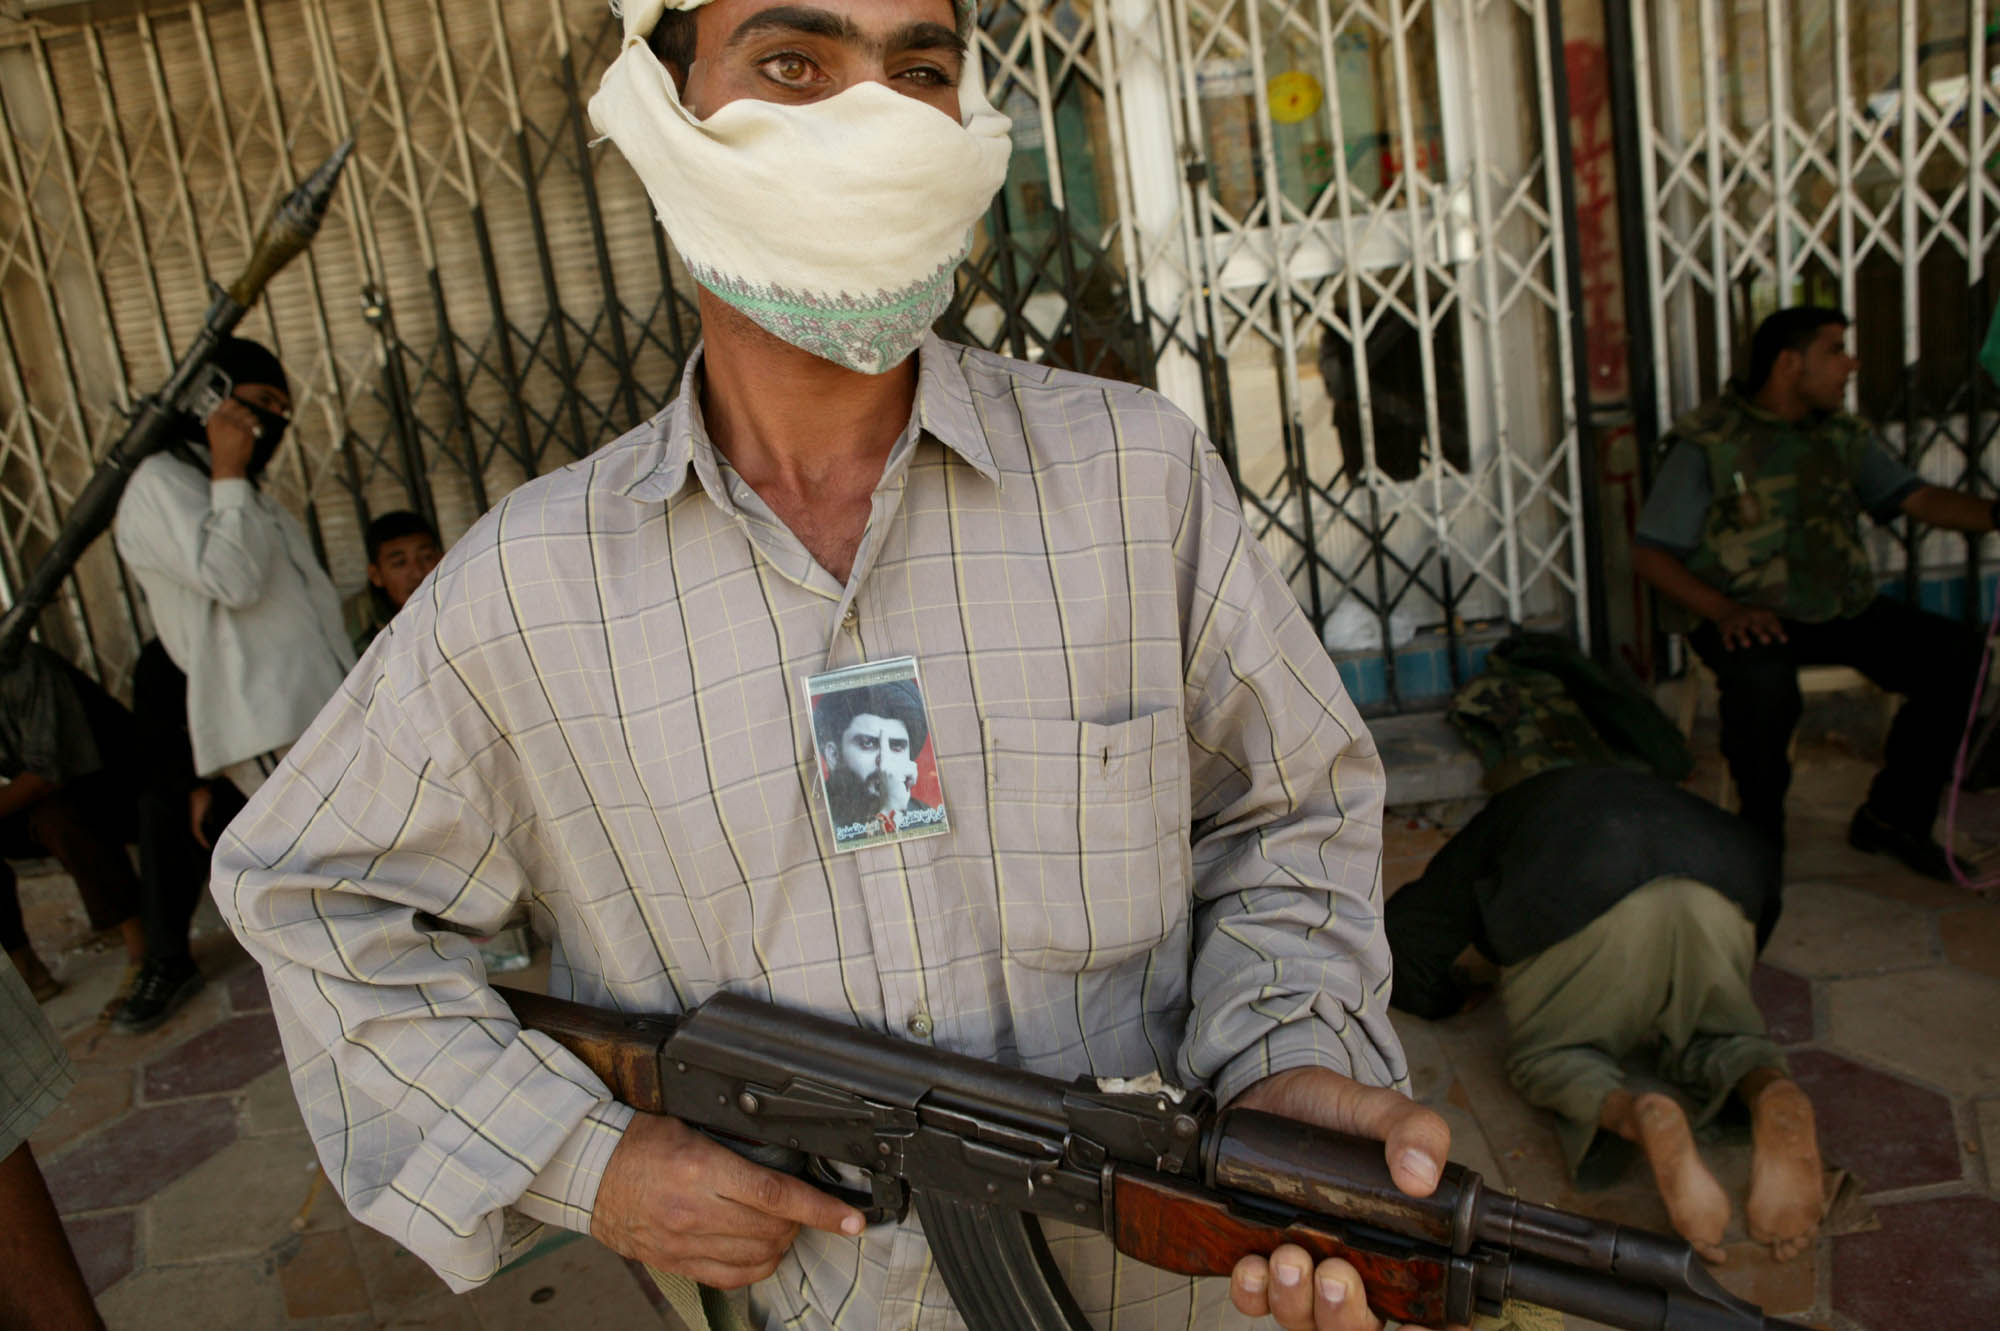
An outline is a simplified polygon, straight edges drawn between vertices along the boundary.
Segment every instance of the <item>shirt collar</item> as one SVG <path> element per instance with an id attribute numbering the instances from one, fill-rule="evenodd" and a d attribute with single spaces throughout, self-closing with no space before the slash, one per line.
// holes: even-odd
<path id="1" fill-rule="evenodd" d="M 697 379 L 704 352 L 698 345 L 684 366 L 679 395 L 651 421 L 652 437 L 645 446 L 656 455 L 650 468 L 641 463 L 638 477 L 619 492 L 639 502 L 666 502 L 682 491 L 691 468 L 711 499 L 726 510 L 733 508 L 721 479 L 716 452 L 701 417 Z M 930 333 L 920 347 L 915 419 L 921 429 L 956 454 L 989 482 L 1001 482 L 960 361 L 961 350 Z"/>

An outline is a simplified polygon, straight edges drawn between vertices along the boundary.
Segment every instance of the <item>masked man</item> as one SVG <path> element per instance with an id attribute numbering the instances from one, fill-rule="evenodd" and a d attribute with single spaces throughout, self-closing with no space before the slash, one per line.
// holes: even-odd
<path id="1" fill-rule="evenodd" d="M 251 795 L 338 687 L 355 659 L 342 624 L 340 600 L 299 521 L 261 490 L 258 483 L 289 426 L 290 397 L 286 375 L 274 355 L 253 341 L 231 338 L 214 358 L 231 385 L 230 395 L 180 444 L 141 463 L 120 500 L 115 527 L 116 548 L 144 590 L 164 648 L 187 677 L 188 724 L 198 776 L 223 776 Z"/>
<path id="2" fill-rule="evenodd" d="M 1054 1077 L 1162 1075 L 1221 1097 L 1375 1135 L 1400 1186 L 1428 1194 L 1449 1148 L 1445 1123 L 1392 1090 L 1407 1074 L 1385 1007 L 1390 964 L 1379 913 L 1382 765 L 1322 646 L 1241 515 L 1224 467 L 1190 421 L 1154 394 L 949 345 L 930 335 L 975 225 L 1005 177 L 1010 137 L 966 51 L 972 13 L 945 0 L 718 0 L 686 12 L 626 0 L 626 38 L 590 109 L 635 167 L 700 286 L 705 340 L 670 408 L 585 461 L 517 489 L 469 531 L 218 847 L 214 890 L 226 917 L 267 969 L 300 1099 L 331 1176 L 351 1207 L 465 1289 L 490 1277 L 510 1251 L 506 1210 L 583 1230 L 659 1272 L 730 1290 L 751 1326 L 868 1328 L 957 1324 L 934 1260 L 917 1225 L 877 1225 L 798 1179 L 766 1172 L 676 1121 L 633 1112 L 551 1039 L 518 1028 L 453 929 L 483 933 L 525 899 L 552 942 L 551 992 L 628 1011 L 677 1012 L 725 988 Z M 1375 1331 L 1354 1270 L 1289 1247 L 1242 1263 L 1233 1282 L 1194 1282 L 1119 1259 L 1098 1236 L 1058 1231 L 1054 1257 L 1096 1327 L 1235 1326 L 1272 1313 L 1284 1327 Z M 862 667 L 922 680 L 927 736 L 950 820 L 845 851 L 824 818 L 812 681 Z"/>

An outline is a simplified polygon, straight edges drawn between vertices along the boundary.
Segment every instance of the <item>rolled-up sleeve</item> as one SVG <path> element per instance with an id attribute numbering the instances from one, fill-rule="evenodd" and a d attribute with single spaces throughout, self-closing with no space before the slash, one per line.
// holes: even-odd
<path id="1" fill-rule="evenodd" d="M 1706 460 L 1698 446 L 1682 438 L 1669 447 L 1656 474 L 1636 524 L 1634 538 L 1639 545 L 1655 548 L 1685 561 L 1701 543 L 1712 496 Z"/>
<path id="2" fill-rule="evenodd" d="M 1871 438 L 1861 453 L 1854 480 L 1856 499 L 1877 523 L 1886 524 L 1901 516 L 1901 505 L 1908 497 L 1925 486 L 1923 479 L 1890 453 L 1879 441 Z"/>
<path id="3" fill-rule="evenodd" d="M 631 1115 L 577 1059 L 540 1032 L 523 1031 L 486 980 L 469 933 L 493 933 L 530 887 L 505 831 L 516 821 L 462 755 L 479 710 L 444 663 L 405 650 L 392 660 L 380 651 L 364 662 L 217 846 L 213 892 L 230 927 L 265 969 L 299 1103 L 327 1173 L 354 1214 L 422 1257 L 456 1290 L 490 1278 L 506 1256 L 504 1208 L 515 1206 L 533 1218 L 585 1230 L 604 1166 Z"/>
<path id="4" fill-rule="evenodd" d="M 1191 1015 L 1177 1070 L 1193 1084 L 1211 1084 L 1224 1103 L 1262 1078 L 1299 1066 L 1323 1066 L 1373 1085 L 1406 1086 L 1405 1057 L 1388 1019 L 1391 962 L 1382 922 L 1380 860 L 1385 778 L 1380 758 L 1331 661 L 1279 572 L 1245 525 L 1229 480 L 1213 450 L 1200 443 L 1180 558 L 1188 644 L 1186 710 L 1191 759 L 1192 851 L 1196 899 Z"/>

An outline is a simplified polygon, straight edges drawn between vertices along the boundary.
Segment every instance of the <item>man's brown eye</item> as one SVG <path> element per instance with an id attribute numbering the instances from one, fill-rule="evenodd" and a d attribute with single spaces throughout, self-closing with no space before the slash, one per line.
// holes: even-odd
<path id="1" fill-rule="evenodd" d="M 809 67 L 803 59 L 792 57 L 785 57 L 774 62 L 774 68 L 779 78 L 788 82 L 804 81 L 809 71 Z"/>

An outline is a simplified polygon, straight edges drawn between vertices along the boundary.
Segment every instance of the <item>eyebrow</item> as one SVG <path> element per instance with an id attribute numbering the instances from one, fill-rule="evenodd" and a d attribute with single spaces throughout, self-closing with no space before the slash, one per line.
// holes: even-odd
<path id="1" fill-rule="evenodd" d="M 810 5 L 778 5 L 752 15 L 733 30 L 724 47 L 734 49 L 762 33 L 777 31 L 831 39 L 879 54 L 944 50 L 965 57 L 967 42 L 954 28 L 932 21 L 918 21 L 899 28 L 884 41 L 870 39 L 849 17 Z"/>

